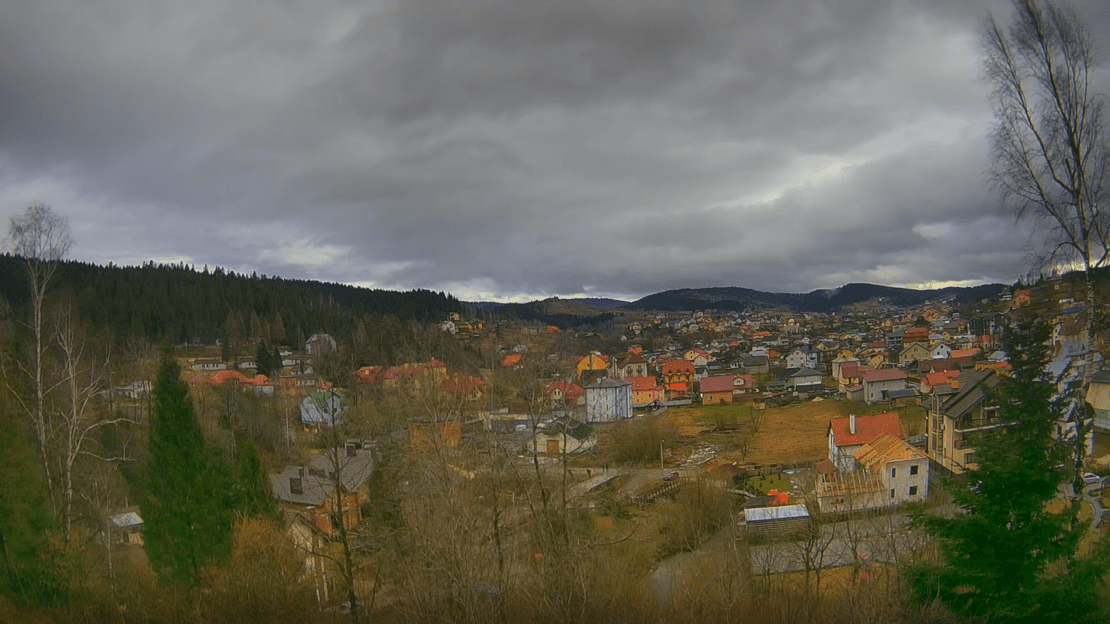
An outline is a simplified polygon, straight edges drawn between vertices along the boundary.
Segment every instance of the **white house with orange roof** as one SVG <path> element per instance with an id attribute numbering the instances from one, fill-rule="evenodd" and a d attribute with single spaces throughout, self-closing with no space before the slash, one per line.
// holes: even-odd
<path id="1" fill-rule="evenodd" d="M 856 470 L 841 470 L 837 469 L 821 471 L 816 484 L 817 501 L 822 512 L 837 513 L 879 508 L 927 500 L 929 489 L 929 459 L 923 452 L 907 443 L 898 436 L 885 432 L 864 444 L 853 454 Z"/>
<path id="2" fill-rule="evenodd" d="M 827 433 L 829 448 L 829 459 L 840 471 L 851 471 L 856 469 L 855 454 L 863 446 L 884 433 L 902 437 L 902 427 L 900 417 L 896 411 L 882 414 L 860 415 L 851 414 L 850 416 L 831 419 Z"/>

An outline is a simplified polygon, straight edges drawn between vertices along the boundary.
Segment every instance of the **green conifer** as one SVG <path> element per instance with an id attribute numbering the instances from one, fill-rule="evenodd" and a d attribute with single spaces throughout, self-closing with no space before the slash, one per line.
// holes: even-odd
<path id="1" fill-rule="evenodd" d="M 232 526 L 229 479 L 222 464 L 207 448 L 178 366 L 169 354 L 164 354 L 155 385 L 144 498 L 141 504 L 146 552 L 153 568 L 166 580 L 195 583 L 203 566 L 222 557 L 229 551 Z"/>

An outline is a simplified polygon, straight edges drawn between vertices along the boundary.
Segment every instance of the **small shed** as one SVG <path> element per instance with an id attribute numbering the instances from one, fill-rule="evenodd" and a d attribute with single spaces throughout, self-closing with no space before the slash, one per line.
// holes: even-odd
<path id="1" fill-rule="evenodd" d="M 143 521 L 139 515 L 137 506 L 122 510 L 109 518 L 109 527 L 111 534 L 112 543 L 143 545 L 142 533 Z"/>
<path id="2" fill-rule="evenodd" d="M 748 532 L 752 535 L 780 535 L 805 530 L 809 525 L 812 519 L 806 505 L 781 505 L 783 506 L 763 507 L 744 510 L 744 521 Z"/>

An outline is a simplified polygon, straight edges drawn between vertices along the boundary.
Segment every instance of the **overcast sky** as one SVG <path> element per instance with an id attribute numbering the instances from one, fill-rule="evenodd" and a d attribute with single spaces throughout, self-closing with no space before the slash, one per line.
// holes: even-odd
<path id="1" fill-rule="evenodd" d="M 705 0 L 386 0 L 189 0 L 0 0 L 0 215 L 11 217 L 38 200 L 70 218 L 75 241 L 70 258 L 96 263 L 179 262 L 392 289 L 444 289 L 465 300 L 608 296 L 630 299 L 671 288 L 725 286 L 797 293 L 857 281 L 902 286 L 1011 282 L 1027 270 L 1028 229 L 999 211 L 997 199 L 984 182 L 990 113 L 981 76 L 978 31 L 988 10 L 1007 20 L 1007 1 L 792 0 L 728 2 Z M 1076 9 L 1089 20 L 1104 53 L 1110 40 L 1110 16 L 1101 0 L 1083 0 Z"/>

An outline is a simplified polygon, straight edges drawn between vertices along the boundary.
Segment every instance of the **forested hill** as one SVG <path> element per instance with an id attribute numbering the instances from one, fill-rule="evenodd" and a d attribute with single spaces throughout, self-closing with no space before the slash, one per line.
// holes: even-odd
<path id="1" fill-rule="evenodd" d="M 952 297 L 959 302 L 995 296 L 1006 287 L 1000 283 L 971 287 L 950 287 L 932 290 L 907 289 L 871 284 L 851 283 L 838 288 L 817 290 L 807 293 L 768 293 L 740 287 L 726 287 L 671 290 L 647 296 L 626 306 L 630 310 L 656 310 L 663 311 L 707 309 L 740 310 L 751 308 L 781 308 L 799 311 L 832 313 L 846 306 L 869 301 L 881 301 L 885 304 L 896 307 L 921 305 L 927 302 Z"/>
<path id="2" fill-rule="evenodd" d="M 445 319 L 450 312 L 462 312 L 462 304 L 452 295 L 423 290 L 404 292 L 360 288 L 341 284 L 237 274 L 219 269 L 198 271 L 186 265 L 166 265 L 150 263 L 137 267 L 100 266 L 74 261 L 61 262 L 49 289 L 55 296 L 72 298 L 82 320 L 98 328 L 110 329 L 117 338 L 141 337 L 154 341 L 184 342 L 196 338 L 208 345 L 236 331 L 245 337 L 260 337 L 276 344 L 295 345 L 316 331 L 328 331 L 340 339 L 352 336 L 361 323 L 386 317 L 392 322 L 431 322 Z M 0 256 L 0 294 L 19 316 L 30 298 L 23 259 L 6 254 Z"/>

